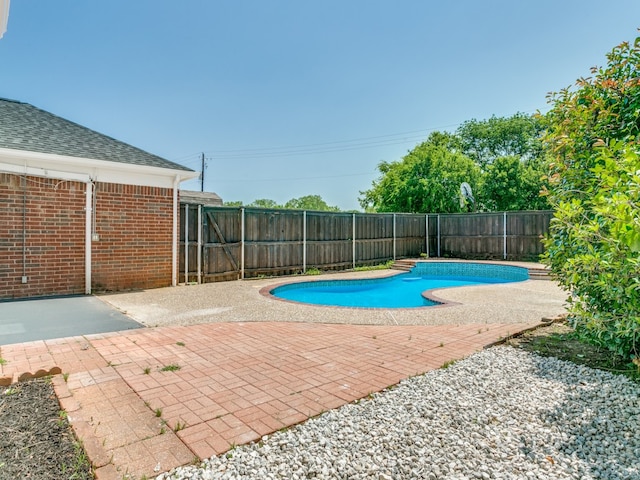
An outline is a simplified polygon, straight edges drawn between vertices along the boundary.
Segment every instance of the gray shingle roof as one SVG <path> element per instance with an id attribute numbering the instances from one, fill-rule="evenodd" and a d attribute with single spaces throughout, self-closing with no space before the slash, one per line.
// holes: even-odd
<path id="1" fill-rule="evenodd" d="M 210 206 L 223 206 L 223 201 L 220 196 L 215 193 L 211 192 L 204 192 L 184 190 L 181 189 L 179 193 L 180 197 L 180 202 L 183 203 Z"/>
<path id="2" fill-rule="evenodd" d="M 61 155 L 122 163 L 187 171 L 193 170 L 142 150 L 57 116 L 26 103 L 0 98 L 0 148 Z"/>

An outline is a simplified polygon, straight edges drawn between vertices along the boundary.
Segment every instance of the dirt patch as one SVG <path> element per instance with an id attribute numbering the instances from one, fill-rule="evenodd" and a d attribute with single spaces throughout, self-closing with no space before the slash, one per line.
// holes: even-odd
<path id="1" fill-rule="evenodd" d="M 574 329 L 570 327 L 566 321 L 561 321 L 530 331 L 518 337 L 510 339 L 507 343 L 513 346 L 545 356 L 550 356 L 618 374 L 622 374 L 640 382 L 640 371 L 635 365 L 605 349 L 585 342 L 579 338 Z"/>
<path id="2" fill-rule="evenodd" d="M 74 435 L 67 420 L 66 413 L 61 410 L 52 385 L 48 379 L 38 379 L 0 388 L 0 475 L 0 479 L 69 480 L 88 480 L 94 478 L 86 455 Z"/>

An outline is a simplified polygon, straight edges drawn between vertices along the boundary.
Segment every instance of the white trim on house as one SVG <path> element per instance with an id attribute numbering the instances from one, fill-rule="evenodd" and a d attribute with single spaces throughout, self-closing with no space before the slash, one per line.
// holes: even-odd
<path id="1" fill-rule="evenodd" d="M 178 282 L 178 268 L 177 264 L 178 254 L 178 245 L 179 239 L 178 234 L 179 212 L 179 198 L 178 194 L 179 190 L 179 186 L 181 179 L 179 175 L 176 175 L 174 180 L 173 191 L 173 211 L 172 234 L 172 286 L 177 286 Z"/>
<path id="2" fill-rule="evenodd" d="M 92 290 L 91 288 L 92 282 L 92 234 L 93 228 L 92 228 L 93 194 L 93 184 L 91 181 L 87 181 L 85 195 L 86 195 L 85 210 L 86 217 L 85 218 L 85 294 L 91 294 Z"/>
<path id="3" fill-rule="evenodd" d="M 64 180 L 84 182 L 90 181 L 90 176 L 86 174 L 68 172 L 32 167 L 24 165 L 19 165 L 0 162 L 0 172 L 49 178 Z"/>
<path id="4" fill-rule="evenodd" d="M 25 168 L 40 169 L 44 174 L 34 174 L 38 176 L 54 176 L 50 174 L 54 171 L 87 175 L 95 182 L 113 183 L 168 188 L 173 188 L 176 175 L 180 176 L 180 182 L 197 177 L 200 173 L 193 171 L 165 168 L 76 157 L 11 149 L 0 148 L 0 171 L 3 165 L 11 165 L 22 168 L 18 173 L 25 173 Z M 87 181 L 83 179 L 79 181 Z"/>
<path id="5" fill-rule="evenodd" d="M 0 38 L 2 38 L 7 29 L 8 19 L 9 14 L 10 0 L 0 0 Z"/>

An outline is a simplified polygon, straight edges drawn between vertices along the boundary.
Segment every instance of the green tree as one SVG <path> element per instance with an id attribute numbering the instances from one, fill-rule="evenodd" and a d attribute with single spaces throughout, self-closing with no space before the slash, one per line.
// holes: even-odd
<path id="1" fill-rule="evenodd" d="M 484 169 L 499 157 L 512 156 L 517 157 L 524 161 L 541 158 L 543 152 L 541 139 L 543 131 L 543 124 L 537 116 L 533 116 L 522 113 L 517 113 L 510 117 L 499 117 L 493 116 L 487 120 L 478 120 L 474 119 L 464 122 L 456 131 L 459 143 L 460 151 L 475 161 Z"/>
<path id="2" fill-rule="evenodd" d="M 549 96 L 553 107 L 546 117 L 548 124 L 547 145 L 553 156 L 548 199 L 555 210 L 546 244 L 546 260 L 562 286 L 571 292 L 571 317 L 576 330 L 585 337 L 620 354 L 637 359 L 640 349 L 640 184 L 640 160 L 638 154 L 640 142 L 640 78 L 640 37 L 633 44 L 623 43 L 608 53 L 606 67 L 592 69 L 593 77 L 578 79 L 574 89 L 568 88 Z"/>
<path id="3" fill-rule="evenodd" d="M 277 204 L 277 202 L 271 199 L 257 199 L 247 206 L 250 207 L 264 208 L 273 209 L 280 209 L 284 208 L 281 205 Z"/>
<path id="4" fill-rule="evenodd" d="M 231 207 L 241 207 L 243 206 L 243 202 L 241 201 L 224 201 L 223 204 L 224 206 Z"/>
<path id="5" fill-rule="evenodd" d="M 546 187 L 546 182 L 543 177 L 547 174 L 547 163 L 534 160 L 522 161 L 519 157 L 511 156 L 502 156 L 497 158 L 487 166 L 483 176 L 482 186 L 478 196 L 482 209 L 492 211 L 529 210 L 540 210 L 549 208 L 547 197 L 540 195 L 541 190 Z"/>
<path id="6" fill-rule="evenodd" d="M 460 183 L 467 182 L 475 189 L 480 180 L 480 170 L 472 160 L 462 154 L 451 151 L 445 143 L 428 141 L 418 145 L 400 161 L 392 162 L 382 162 L 377 166 L 382 176 L 374 182 L 371 189 L 360 193 L 359 201 L 365 211 L 423 213 L 441 213 L 460 212 L 462 208 L 460 201 Z M 429 140 L 444 138 L 439 135 L 432 134 Z"/>
<path id="7" fill-rule="evenodd" d="M 284 206 L 285 209 L 295 209 L 310 210 L 321 211 L 338 212 L 340 211 L 339 207 L 329 205 L 318 195 L 308 195 L 298 198 L 294 198 L 286 202 Z"/>

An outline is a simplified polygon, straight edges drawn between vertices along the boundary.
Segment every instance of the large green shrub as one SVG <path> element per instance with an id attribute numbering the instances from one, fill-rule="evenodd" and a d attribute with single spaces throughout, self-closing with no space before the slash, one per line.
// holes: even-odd
<path id="1" fill-rule="evenodd" d="M 549 201 L 555 211 L 546 243 L 546 259 L 559 281 L 571 294 L 571 317 L 578 332 L 592 341 L 627 357 L 637 357 L 640 352 L 640 156 L 640 37 L 633 44 L 623 43 L 607 55 L 607 67 L 592 70 L 593 77 L 577 80 L 576 86 L 551 95 L 552 110 L 545 116 L 548 123 L 546 141 L 554 160 L 549 178 Z"/>

